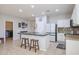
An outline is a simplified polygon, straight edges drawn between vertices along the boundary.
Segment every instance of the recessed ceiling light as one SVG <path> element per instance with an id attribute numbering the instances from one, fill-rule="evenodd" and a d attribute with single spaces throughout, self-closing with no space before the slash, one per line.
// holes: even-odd
<path id="1" fill-rule="evenodd" d="M 30 6 L 33 8 L 36 6 L 32 5 Z"/>
<path id="2" fill-rule="evenodd" d="M 32 14 L 32 18 L 33 17 L 36 15 Z"/>
<path id="3" fill-rule="evenodd" d="M 23 10 L 21 9 L 19 9 L 19 12 L 23 12 Z"/>
<path id="4" fill-rule="evenodd" d="M 57 12 L 60 10 L 58 9 L 54 10 Z"/>

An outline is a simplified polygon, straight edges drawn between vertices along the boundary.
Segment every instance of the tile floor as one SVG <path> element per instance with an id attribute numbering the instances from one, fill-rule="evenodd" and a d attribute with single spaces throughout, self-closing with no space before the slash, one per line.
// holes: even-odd
<path id="1" fill-rule="evenodd" d="M 79 54 L 79 35 L 74 36 L 76 35 L 67 35 L 66 38 L 66 50 L 62 49 L 60 49 L 56 48 L 56 47 L 58 43 L 52 42 L 51 42 L 49 47 L 47 51 L 39 51 L 41 50 L 37 51 L 37 53 L 34 52 L 34 50 L 30 51 L 29 50 L 28 48 L 24 49 L 24 46 L 22 49 L 20 46 L 20 40 L 14 41 L 12 43 L 12 40 L 8 39 L 5 45 L 1 44 L 0 45 L 0 55 L 66 55 L 64 54 L 70 55 L 75 54 Z"/>
<path id="2" fill-rule="evenodd" d="M 52 42 L 51 42 L 49 47 L 47 51 L 40 51 L 40 50 L 35 53 L 34 50 L 29 51 L 29 49 L 27 47 L 25 50 L 23 46 L 21 49 L 20 44 L 20 40 L 19 40 L 12 42 L 13 41 L 8 39 L 7 43 L 3 45 L 4 44 L 0 44 L 0 55 L 65 55 L 65 50 L 63 49 L 56 48 L 56 47 L 58 43 Z"/>

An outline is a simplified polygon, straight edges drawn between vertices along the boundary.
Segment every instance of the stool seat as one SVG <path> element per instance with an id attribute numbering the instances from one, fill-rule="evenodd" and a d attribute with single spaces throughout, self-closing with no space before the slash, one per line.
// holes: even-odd
<path id="1" fill-rule="evenodd" d="M 34 48 L 35 52 L 38 50 L 39 50 L 39 40 L 33 39 L 31 39 L 30 42 L 30 49 L 28 50 L 31 50 L 31 48 Z"/>
<path id="2" fill-rule="evenodd" d="M 25 50 L 27 45 L 29 46 L 29 38 L 22 38 L 21 47 L 24 46 L 25 46 Z"/>

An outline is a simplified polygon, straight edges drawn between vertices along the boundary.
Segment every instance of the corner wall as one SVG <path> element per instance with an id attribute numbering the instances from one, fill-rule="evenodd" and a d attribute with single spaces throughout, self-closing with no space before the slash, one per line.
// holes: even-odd
<path id="1" fill-rule="evenodd" d="M 21 22 L 26 22 L 27 24 L 27 21 L 23 19 L 18 17 L 8 16 L 4 15 L 0 15 L 0 39 L 2 37 L 3 39 L 3 36 L 5 41 L 5 21 L 12 21 L 13 23 L 13 40 L 15 40 L 19 39 L 19 34 L 17 34 L 21 31 L 27 31 L 27 28 L 23 29 L 18 27 L 18 23 Z"/>

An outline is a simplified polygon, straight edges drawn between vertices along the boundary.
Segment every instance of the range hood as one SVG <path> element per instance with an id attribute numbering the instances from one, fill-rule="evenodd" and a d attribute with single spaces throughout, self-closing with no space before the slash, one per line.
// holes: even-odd
<path id="1" fill-rule="evenodd" d="M 79 28 L 79 24 L 75 23 L 77 24 L 74 23 L 72 19 L 70 21 L 70 26 L 73 28 Z"/>

